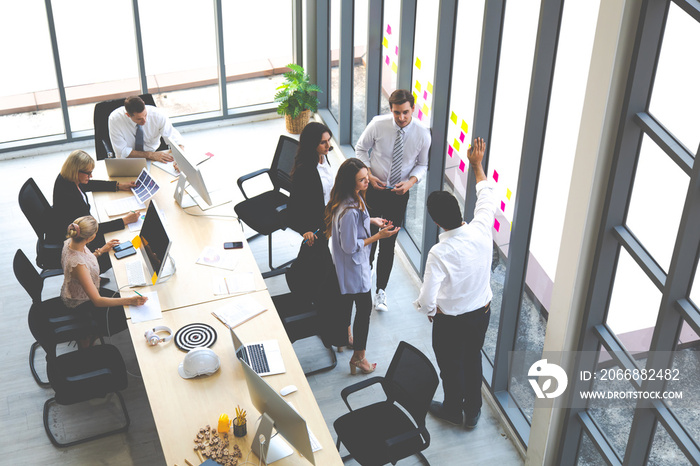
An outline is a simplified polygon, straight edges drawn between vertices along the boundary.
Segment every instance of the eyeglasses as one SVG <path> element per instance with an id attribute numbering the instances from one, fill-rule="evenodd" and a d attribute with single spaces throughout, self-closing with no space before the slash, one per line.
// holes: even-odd
<path id="1" fill-rule="evenodd" d="M 79 170 L 79 173 L 86 174 L 84 175 L 92 176 L 93 171 L 87 171 Z"/>

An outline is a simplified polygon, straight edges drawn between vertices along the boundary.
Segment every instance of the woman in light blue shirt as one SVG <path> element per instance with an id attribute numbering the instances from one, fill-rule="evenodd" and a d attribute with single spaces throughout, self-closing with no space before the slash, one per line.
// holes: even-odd
<path id="1" fill-rule="evenodd" d="M 380 239 L 387 238 L 398 233 L 399 228 L 380 218 L 370 218 L 364 198 L 369 184 L 369 177 L 367 168 L 363 162 L 355 158 L 349 158 L 339 168 L 325 213 L 326 235 L 331 238 L 333 260 L 336 268 L 341 295 L 341 313 L 350 321 L 353 303 L 357 306 L 353 324 L 354 344 L 354 353 L 350 361 L 351 374 L 355 374 L 358 367 L 365 374 L 373 372 L 377 363 L 368 363 L 365 353 L 372 305 L 371 290 L 371 275 L 369 259 L 370 245 Z M 370 235 L 370 224 L 380 228 L 376 234 Z"/>

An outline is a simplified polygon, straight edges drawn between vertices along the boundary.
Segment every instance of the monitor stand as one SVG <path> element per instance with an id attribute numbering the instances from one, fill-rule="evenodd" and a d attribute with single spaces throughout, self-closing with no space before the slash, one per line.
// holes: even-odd
<path id="1" fill-rule="evenodd" d="M 265 464 L 270 464 L 280 459 L 284 458 L 293 454 L 293 449 L 279 436 L 272 437 L 272 430 L 275 422 L 265 412 L 262 416 L 259 426 L 251 446 L 252 450 L 259 458 L 263 460 Z"/>
<path id="2" fill-rule="evenodd" d="M 190 195 L 186 193 L 187 180 L 185 175 L 181 172 L 174 193 L 174 198 L 178 204 L 183 209 L 191 207 L 198 205 L 197 204 Z"/>

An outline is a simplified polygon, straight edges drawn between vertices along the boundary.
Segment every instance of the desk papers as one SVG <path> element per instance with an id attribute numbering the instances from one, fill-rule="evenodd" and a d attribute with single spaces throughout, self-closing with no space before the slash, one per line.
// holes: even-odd
<path id="1" fill-rule="evenodd" d="M 238 262 L 238 251 L 234 250 L 221 250 L 210 246 L 206 246 L 198 258 L 196 262 L 198 264 L 220 268 L 230 270 L 234 270 Z"/>
<path id="2" fill-rule="evenodd" d="M 145 297 L 149 298 L 143 306 L 126 306 L 130 316 L 132 323 L 144 322 L 147 321 L 161 319 L 162 317 L 161 307 L 157 293 L 156 291 L 141 294 Z"/>
<path id="3" fill-rule="evenodd" d="M 228 327 L 232 329 L 256 316 L 268 309 L 250 296 L 242 296 L 231 301 L 226 301 L 228 305 L 211 313 Z"/>
<path id="4" fill-rule="evenodd" d="M 213 287 L 214 287 L 214 295 L 237 294 L 241 294 L 256 291 L 255 286 L 254 277 L 252 272 L 246 272 L 224 277 L 218 277 L 214 279 Z"/>

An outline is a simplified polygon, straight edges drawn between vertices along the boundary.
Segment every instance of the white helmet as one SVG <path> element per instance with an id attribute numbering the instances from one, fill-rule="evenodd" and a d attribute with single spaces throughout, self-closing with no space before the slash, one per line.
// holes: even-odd
<path id="1" fill-rule="evenodd" d="M 196 377 L 202 375 L 210 375 L 218 371 L 220 364 L 220 360 L 217 354 L 210 349 L 205 347 L 197 347 L 187 353 L 183 361 L 178 368 L 178 372 L 180 376 L 187 379 Z"/>

